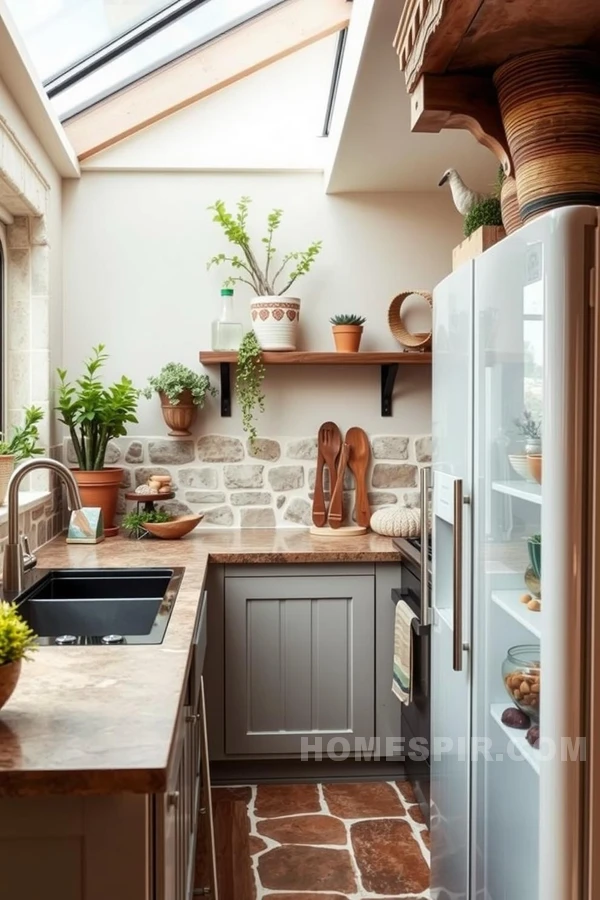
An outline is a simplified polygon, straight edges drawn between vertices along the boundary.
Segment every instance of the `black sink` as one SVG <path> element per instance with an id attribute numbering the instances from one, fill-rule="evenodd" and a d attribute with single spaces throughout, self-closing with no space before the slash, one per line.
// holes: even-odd
<path id="1" fill-rule="evenodd" d="M 30 573 L 34 581 L 18 599 L 19 610 L 30 626 L 40 636 L 40 644 L 99 644 L 106 643 L 147 644 L 160 643 L 163 639 L 182 578 L 183 569 L 151 568 L 130 569 L 36 570 Z"/>

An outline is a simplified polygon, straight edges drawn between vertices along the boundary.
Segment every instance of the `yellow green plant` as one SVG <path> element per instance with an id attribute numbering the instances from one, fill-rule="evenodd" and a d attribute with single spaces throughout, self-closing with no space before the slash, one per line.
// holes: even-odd
<path id="1" fill-rule="evenodd" d="M 14 662 L 20 659 L 30 659 L 30 653 L 37 649 L 37 636 L 18 612 L 17 604 L 0 601 L 0 666 Z"/>

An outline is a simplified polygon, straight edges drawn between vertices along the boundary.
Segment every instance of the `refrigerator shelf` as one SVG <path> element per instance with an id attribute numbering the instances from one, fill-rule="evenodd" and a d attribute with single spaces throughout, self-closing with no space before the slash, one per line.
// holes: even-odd
<path id="1" fill-rule="evenodd" d="M 511 743 L 520 753 L 538 775 L 540 771 L 540 751 L 530 746 L 525 737 L 527 731 L 507 727 L 502 723 L 501 718 L 503 711 L 510 705 L 508 697 L 506 703 L 496 704 L 492 704 L 490 708 L 490 715 L 504 733 Z"/>
<path id="2" fill-rule="evenodd" d="M 542 500 L 541 485 L 522 481 L 494 481 L 492 485 L 493 490 L 536 504 L 541 504 Z"/>
<path id="3" fill-rule="evenodd" d="M 491 595 L 492 601 L 508 613 L 513 618 L 537 638 L 541 640 L 541 627 L 542 623 L 541 619 L 542 613 L 528 610 L 526 606 L 520 602 L 520 598 L 525 591 L 507 590 L 502 590 L 498 591 L 493 591 Z"/>

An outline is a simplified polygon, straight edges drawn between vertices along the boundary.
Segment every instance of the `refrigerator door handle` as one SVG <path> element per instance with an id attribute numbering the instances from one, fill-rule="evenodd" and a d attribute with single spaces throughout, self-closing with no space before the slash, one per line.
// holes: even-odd
<path id="1" fill-rule="evenodd" d="M 424 466 L 420 472 L 420 501 L 421 555 L 421 624 L 425 626 L 429 625 L 430 617 L 429 574 L 429 496 L 431 485 L 431 466 Z"/>
<path id="2" fill-rule="evenodd" d="M 453 531 L 453 659 L 453 670 L 457 672 L 463 671 L 463 638 L 462 634 L 463 614 L 463 574 L 462 569 L 463 547 L 463 479 L 455 479 L 454 484 L 453 509 L 454 514 Z"/>

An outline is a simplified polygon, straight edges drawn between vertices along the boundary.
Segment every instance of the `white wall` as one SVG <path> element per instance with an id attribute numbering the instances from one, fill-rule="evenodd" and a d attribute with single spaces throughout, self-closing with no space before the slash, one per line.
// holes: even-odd
<path id="1" fill-rule="evenodd" d="M 275 170 L 283 168 L 322 169 L 326 154 L 326 142 L 320 137 L 323 127 L 338 35 L 317 42 L 215 93 L 96 155 L 83 164 L 86 169 L 123 167 L 137 170 L 148 167 L 168 168 L 239 169 Z"/>
<path id="2" fill-rule="evenodd" d="M 80 182 L 64 182 L 64 363 L 74 375 L 93 344 L 105 342 L 111 355 L 108 378 L 128 374 L 139 385 L 171 359 L 197 368 L 199 349 L 210 349 L 210 323 L 219 310 L 219 291 L 226 271 L 206 270 L 206 260 L 228 247 L 206 207 L 218 197 L 230 203 L 246 193 L 254 198 L 251 229 L 258 240 L 266 213 L 275 205 L 287 211 L 278 244 L 282 250 L 303 248 L 313 239 L 322 238 L 324 250 L 312 273 L 297 286 L 303 302 L 301 349 L 326 350 L 332 347 L 328 317 L 337 312 L 357 312 L 368 316 L 363 349 L 393 349 L 397 347 L 387 328 L 387 306 L 396 293 L 409 288 L 431 288 L 450 270 L 451 250 L 461 238 L 461 221 L 445 196 L 434 194 L 390 194 L 324 195 L 322 175 L 294 173 L 282 174 L 136 173 L 85 171 Z M 321 421 L 333 417 L 343 429 L 357 423 L 372 433 L 427 433 L 430 429 L 430 382 L 427 368 L 399 370 L 393 420 L 380 418 L 378 369 L 295 368 L 270 370 L 266 381 L 267 409 L 259 428 L 264 435 L 305 435 L 314 433 Z M 231 419 L 221 419 L 215 400 L 200 422 L 201 432 L 242 433 L 237 408 Z M 165 433 L 157 400 L 141 402 L 140 424 L 130 432 L 145 435 Z M 236 307 L 242 321 L 249 328 L 247 289 L 236 291 Z"/>

